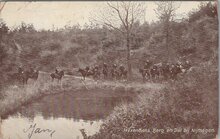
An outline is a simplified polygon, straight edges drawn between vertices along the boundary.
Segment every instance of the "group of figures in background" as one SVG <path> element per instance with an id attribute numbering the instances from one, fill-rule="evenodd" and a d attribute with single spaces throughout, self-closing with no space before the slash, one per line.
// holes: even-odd
<path id="1" fill-rule="evenodd" d="M 117 64 L 113 64 L 112 67 L 108 67 L 110 66 L 106 63 L 102 63 L 104 64 L 102 66 L 98 65 L 92 66 L 94 67 L 86 66 L 84 69 L 80 68 L 79 68 L 78 72 L 80 72 L 84 80 L 85 80 L 86 77 L 92 76 L 94 80 L 97 80 L 102 78 L 103 76 L 103 79 L 121 80 L 126 80 L 127 78 L 128 71 L 127 70 L 123 65 L 118 66 Z"/>
<path id="2" fill-rule="evenodd" d="M 139 73 L 140 73 L 142 77 L 144 82 L 148 80 L 149 81 L 155 81 L 160 79 L 169 80 L 167 79 L 176 80 L 178 75 L 179 74 L 183 74 L 187 72 L 191 67 L 191 65 L 189 61 L 181 62 L 176 62 L 175 64 L 165 63 L 158 63 L 154 64 L 151 60 L 146 60 L 142 68 L 139 69 Z M 91 77 L 96 81 L 101 79 L 108 80 L 123 80 L 123 81 L 127 80 L 128 76 L 128 70 L 122 64 L 120 65 L 115 64 L 111 65 L 111 66 L 106 63 L 103 63 L 103 65 L 86 66 L 85 68 L 79 68 L 78 71 L 81 75 L 84 81 L 87 77 Z M 25 70 L 21 67 L 19 67 L 17 73 L 13 74 L 13 77 L 17 79 L 20 82 L 27 85 L 28 79 L 32 79 L 35 81 L 38 79 L 39 71 L 35 70 L 31 67 L 29 70 Z M 55 72 L 50 74 L 50 76 L 52 80 L 57 79 L 59 83 L 64 75 L 64 71 L 62 70 L 58 71 L 58 69 L 55 69 Z"/>
<path id="3" fill-rule="evenodd" d="M 35 81 L 38 79 L 39 71 L 37 70 L 33 70 L 35 69 L 31 67 L 29 70 L 24 70 L 21 66 L 19 67 L 18 68 L 18 72 L 13 74 L 12 76 L 14 80 L 15 79 L 19 82 L 23 84 L 27 84 L 28 80 L 31 79 Z"/>
<path id="4" fill-rule="evenodd" d="M 169 80 L 167 79 L 176 80 L 178 75 L 178 74 L 182 74 L 186 73 L 190 70 L 191 66 L 190 62 L 186 60 L 185 62 L 181 62 L 179 61 L 175 63 L 172 64 L 168 63 L 162 63 L 152 64 L 154 63 L 148 60 L 147 60 L 144 65 L 144 67 L 139 69 L 139 71 L 141 74 L 143 78 L 143 81 L 150 80 L 156 80 L 160 79 Z"/>
<path id="5" fill-rule="evenodd" d="M 143 79 L 143 81 L 150 80 L 148 81 L 153 81 L 161 79 L 168 80 L 168 79 L 175 80 L 177 79 L 178 74 L 183 74 L 187 72 L 191 67 L 191 65 L 189 61 L 181 62 L 176 62 L 175 64 L 165 63 L 158 63 L 154 64 L 152 61 L 148 60 L 145 61 L 143 68 L 140 68 L 139 71 Z M 128 70 L 122 65 L 118 66 L 117 64 L 112 64 L 114 65 L 110 66 L 105 63 L 101 66 L 102 65 L 96 65 L 93 67 L 86 66 L 84 69 L 80 68 L 79 69 L 78 71 L 80 72 L 84 80 L 86 79 L 84 78 L 91 76 L 96 80 L 101 79 L 102 76 L 104 78 L 102 79 L 122 80 L 127 80 L 128 76 Z"/>
<path id="6" fill-rule="evenodd" d="M 32 79 L 34 82 L 37 81 L 39 74 L 39 69 L 38 71 L 35 67 L 35 69 L 32 67 L 29 68 L 31 69 L 26 69 L 26 70 L 21 66 L 19 66 L 18 69 L 18 71 L 12 75 L 12 78 L 16 80 L 14 81 L 18 81 L 18 83 L 27 84 L 29 79 Z M 59 83 L 64 75 L 64 71 L 63 70 L 59 71 L 57 70 L 59 69 L 55 69 L 55 72 L 50 74 L 50 76 L 53 82 L 55 78 L 56 79 L 58 80 Z"/>

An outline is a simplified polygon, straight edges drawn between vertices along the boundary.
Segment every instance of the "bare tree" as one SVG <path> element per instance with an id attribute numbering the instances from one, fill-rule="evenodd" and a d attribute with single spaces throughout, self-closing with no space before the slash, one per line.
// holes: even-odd
<path id="1" fill-rule="evenodd" d="M 169 51 L 170 52 L 169 48 L 170 28 L 170 22 L 173 21 L 176 16 L 176 10 L 180 7 L 180 3 L 175 2 L 171 1 L 163 1 L 165 2 L 159 1 L 161 2 L 155 2 L 155 3 L 157 6 L 156 10 L 155 8 L 155 13 L 157 14 L 159 18 L 162 22 L 164 26 L 163 25 L 163 30 L 165 34 L 165 38 L 166 42 L 164 43 L 166 43 L 167 55 L 168 60 L 170 60 L 170 55 Z"/>
<path id="2" fill-rule="evenodd" d="M 143 2 L 107 2 L 107 4 L 103 12 L 100 12 L 98 16 L 96 16 L 94 20 L 98 23 L 109 27 L 116 30 L 122 34 L 125 37 L 127 50 L 127 65 L 128 69 L 129 77 L 131 77 L 132 71 L 130 53 L 131 50 L 130 45 L 131 41 L 130 41 L 132 33 L 133 35 L 134 33 L 134 26 L 133 28 L 134 23 L 140 20 L 144 20 L 145 10 L 146 8 Z"/>

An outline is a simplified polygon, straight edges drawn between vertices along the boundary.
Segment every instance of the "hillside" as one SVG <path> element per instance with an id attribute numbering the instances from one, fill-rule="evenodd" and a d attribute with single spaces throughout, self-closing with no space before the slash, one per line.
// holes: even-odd
<path id="1" fill-rule="evenodd" d="M 181 126 L 188 128 L 204 128 L 217 130 L 218 114 L 218 19 L 216 5 L 211 2 L 199 5 L 198 9 L 189 13 L 187 18 L 176 21 L 169 22 L 169 29 L 167 33 L 164 29 L 165 24 L 161 19 L 158 22 L 146 23 L 135 22 L 133 33 L 130 38 L 131 51 L 130 56 L 133 77 L 130 81 L 138 82 L 132 85 L 133 88 L 146 85 L 140 82 L 141 76 L 137 69 L 143 66 L 146 60 L 154 61 L 153 63 L 167 62 L 172 63 L 183 62 L 187 60 L 192 64 L 192 70 L 182 76 L 176 81 L 169 80 L 164 82 L 159 80 L 155 81 L 165 87 L 159 90 L 144 90 L 138 96 L 138 100 L 133 103 L 116 107 L 112 114 L 106 120 L 99 133 L 93 136 L 84 138 L 93 138 L 97 139 L 110 138 L 117 138 L 121 139 L 134 138 L 140 139 L 147 138 L 160 138 L 165 137 L 170 139 L 181 138 L 214 138 L 217 132 L 209 134 L 196 135 L 194 134 L 163 134 L 129 133 L 121 132 L 122 130 L 133 128 L 137 129 L 153 127 L 158 128 L 175 128 Z M 44 72 L 54 72 L 55 68 L 63 69 L 65 74 L 80 75 L 77 71 L 79 67 L 84 68 L 88 65 L 91 66 L 106 63 L 111 66 L 114 63 L 126 65 L 127 61 L 126 56 L 126 38 L 116 30 L 111 29 L 106 26 L 99 27 L 89 26 L 83 27 L 77 26 L 66 26 L 62 29 L 54 30 L 35 30 L 34 25 L 22 23 L 19 27 L 13 29 L 9 29 L 2 19 L 0 22 L 0 79 L 0 100 L 6 98 L 8 94 L 2 91 L 10 87 L 14 79 L 11 75 L 17 72 L 19 65 L 27 70 L 31 67 Z M 150 98 L 148 94 L 154 94 Z"/>

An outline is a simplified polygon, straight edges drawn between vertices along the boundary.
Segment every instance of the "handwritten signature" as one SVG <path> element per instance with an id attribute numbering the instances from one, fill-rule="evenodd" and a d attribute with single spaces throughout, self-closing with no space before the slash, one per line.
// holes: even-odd
<path id="1" fill-rule="evenodd" d="M 55 132 L 55 130 L 47 129 L 42 129 L 38 127 L 35 127 L 38 125 L 35 123 L 33 124 L 32 124 L 25 130 L 24 128 L 23 131 L 24 133 L 28 133 L 28 139 L 31 139 L 32 135 L 35 134 L 46 133 L 44 132 L 50 133 L 51 139 L 52 137 Z"/>

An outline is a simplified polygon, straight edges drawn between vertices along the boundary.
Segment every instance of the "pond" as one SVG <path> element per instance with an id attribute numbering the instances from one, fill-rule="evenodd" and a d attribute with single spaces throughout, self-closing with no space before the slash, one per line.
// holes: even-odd
<path id="1" fill-rule="evenodd" d="M 98 97 L 98 96 L 75 95 L 74 93 L 61 93 L 63 94 L 50 95 L 34 101 L 32 103 L 22 107 L 16 112 L 1 121 L 0 130 L 0 138 L 7 139 L 47 139 L 51 138 L 56 139 L 83 139 L 80 129 L 84 129 L 87 135 L 92 135 L 99 131 L 101 125 L 106 117 L 111 113 L 115 106 L 119 105 L 122 103 L 129 103 L 133 99 L 129 96 L 119 96 L 115 97 L 105 96 Z"/>

